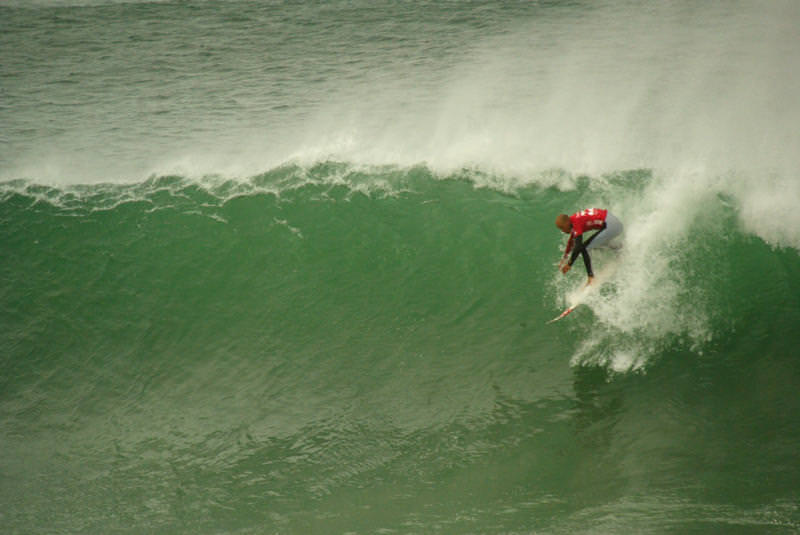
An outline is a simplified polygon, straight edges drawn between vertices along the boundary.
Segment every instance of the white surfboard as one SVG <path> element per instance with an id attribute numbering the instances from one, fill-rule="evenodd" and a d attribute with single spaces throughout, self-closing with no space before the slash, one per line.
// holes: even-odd
<path id="1" fill-rule="evenodd" d="M 552 319 L 547 322 L 549 324 L 557 321 L 565 317 L 571 313 L 580 303 L 576 303 L 572 305 L 571 305 L 567 308 L 560 314 L 556 317 Z"/>

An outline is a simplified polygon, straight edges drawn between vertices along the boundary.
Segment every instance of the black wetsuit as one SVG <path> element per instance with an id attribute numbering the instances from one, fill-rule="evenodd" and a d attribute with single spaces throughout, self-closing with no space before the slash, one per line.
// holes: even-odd
<path id="1" fill-rule="evenodd" d="M 593 277 L 590 255 L 586 249 L 589 245 L 607 226 L 604 221 L 602 228 L 596 232 L 584 243 L 582 234 L 575 237 L 574 240 L 574 244 L 570 259 L 568 263 L 571 267 L 579 254 L 582 256 L 588 276 Z"/>

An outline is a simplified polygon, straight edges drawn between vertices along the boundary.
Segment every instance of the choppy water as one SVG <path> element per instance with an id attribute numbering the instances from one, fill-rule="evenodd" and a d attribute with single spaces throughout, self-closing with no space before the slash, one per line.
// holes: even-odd
<path id="1" fill-rule="evenodd" d="M 798 33 L 800 8 L 792 2 L 646 5 L 630 2 L 499 3 L 213 2 L 7 2 L 0 6 L 0 362 L 0 522 L 9 533 L 792 533 L 800 528 L 799 418 L 800 224 Z M 595 267 L 619 260 L 615 277 L 566 320 L 546 326 L 582 279 L 580 268 L 563 277 L 554 270 L 565 239 L 553 225 L 554 215 L 590 206 L 608 206 L 627 226 L 621 253 L 596 252 Z"/>

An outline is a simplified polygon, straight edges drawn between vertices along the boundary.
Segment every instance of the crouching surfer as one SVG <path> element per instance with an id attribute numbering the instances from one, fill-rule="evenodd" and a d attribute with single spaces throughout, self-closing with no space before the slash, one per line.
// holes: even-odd
<path id="1" fill-rule="evenodd" d="M 605 209 L 591 208 L 577 212 L 570 216 L 563 214 L 558 215 L 555 221 L 556 226 L 563 232 L 570 235 L 562 258 L 558 265 L 562 273 L 567 273 L 578 256 L 581 255 L 585 266 L 588 277 L 587 285 L 591 284 L 594 276 L 589 251 L 604 246 L 608 246 L 610 241 L 622 233 L 623 225 L 616 217 Z M 594 234 L 584 240 L 584 233 L 597 230 Z"/>

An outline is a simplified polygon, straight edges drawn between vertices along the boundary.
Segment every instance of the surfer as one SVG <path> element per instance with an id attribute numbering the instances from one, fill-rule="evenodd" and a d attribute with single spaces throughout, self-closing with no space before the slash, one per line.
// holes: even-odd
<path id="1" fill-rule="evenodd" d="M 563 214 L 558 215 L 555 221 L 556 226 L 563 232 L 570 235 L 562 258 L 558 265 L 562 273 L 567 273 L 579 254 L 582 256 L 588 277 L 587 285 L 592 283 L 594 275 L 592 269 L 589 251 L 599 247 L 608 245 L 609 241 L 621 234 L 623 226 L 619 219 L 604 209 L 592 208 L 577 212 L 570 216 Z M 583 236 L 586 231 L 598 230 L 584 242 Z"/>

